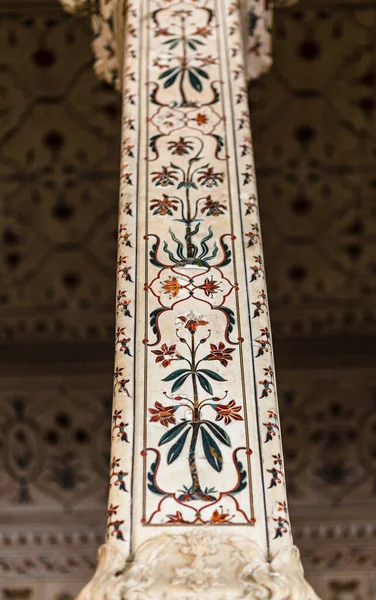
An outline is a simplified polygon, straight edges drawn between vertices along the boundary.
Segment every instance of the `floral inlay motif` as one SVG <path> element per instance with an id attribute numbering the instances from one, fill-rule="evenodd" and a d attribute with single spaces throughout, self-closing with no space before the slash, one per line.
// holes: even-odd
<path id="1" fill-rule="evenodd" d="M 218 527 L 259 527 L 267 538 L 279 541 L 290 531 L 286 513 L 277 508 L 285 502 L 283 467 L 266 288 L 241 43 L 241 24 L 236 3 L 225 3 L 220 10 L 214 0 L 145 0 L 128 8 L 124 101 L 118 272 L 116 350 L 114 385 L 113 440 L 109 518 L 109 536 L 126 543 L 127 520 L 131 517 L 129 491 L 133 485 L 141 527 L 183 527 L 208 524 Z M 264 489 L 267 520 L 259 495 L 254 495 L 254 484 Z M 177 583 L 190 574 L 177 573 Z M 143 461 L 142 473 L 138 470 L 140 453 Z"/>
<path id="2" fill-rule="evenodd" d="M 205 361 L 219 360 L 223 366 L 227 366 L 234 348 L 227 349 L 222 341 L 217 345 L 211 343 L 209 354 L 207 354 L 207 341 L 212 333 L 206 329 L 201 335 L 201 329 L 210 324 L 204 315 L 191 311 L 176 317 L 176 332 L 179 340 L 184 346 L 181 354 L 176 355 L 176 344 L 168 348 L 166 344 L 162 344 L 161 349 L 152 351 L 156 356 L 156 362 L 161 362 L 166 353 L 185 363 L 184 367 L 173 371 L 162 380 L 171 384 L 170 394 L 164 394 L 174 404 L 164 405 L 156 400 L 154 408 L 148 408 L 151 415 L 150 421 L 158 421 L 167 428 L 169 424 L 176 425 L 161 436 L 159 446 L 169 444 L 170 448 L 166 458 L 169 465 L 176 461 L 183 452 L 185 445 L 189 443 L 188 459 L 191 481 L 191 485 L 183 486 L 184 492 L 178 497 L 180 501 L 202 500 L 209 501 L 216 500 L 212 490 L 202 489 L 196 459 L 197 446 L 200 436 L 205 458 L 210 465 L 216 472 L 221 472 L 223 467 L 223 456 L 220 445 L 231 446 L 231 440 L 227 432 L 215 422 L 223 419 L 226 426 L 234 419 L 244 420 L 240 414 L 242 407 L 233 400 L 226 404 L 221 403 L 227 396 L 227 392 L 221 397 L 214 396 L 213 382 L 222 382 L 226 379 L 214 371 L 205 367 Z M 188 379 L 191 384 L 191 393 L 178 395 L 176 393 Z M 176 414 L 182 408 L 187 409 L 188 416 L 176 424 Z M 150 484 L 159 490 L 155 473 L 149 473 Z M 209 409 L 217 413 L 214 421 Z M 204 392 L 204 398 L 200 399 L 199 389 Z M 218 516 L 216 522 L 227 522 Z M 167 364 L 161 364 L 165 367 L 171 363 L 172 357 Z"/>

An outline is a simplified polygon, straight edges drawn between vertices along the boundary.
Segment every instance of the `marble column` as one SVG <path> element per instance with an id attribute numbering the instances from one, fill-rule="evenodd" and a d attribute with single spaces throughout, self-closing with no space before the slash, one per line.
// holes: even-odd
<path id="1" fill-rule="evenodd" d="M 313 600 L 317 597 L 304 578 L 297 548 L 293 545 L 287 503 L 276 386 L 246 84 L 246 71 L 255 76 L 270 64 L 269 30 L 271 11 L 260 0 L 252 14 L 232 0 L 142 0 L 127 3 L 106 1 L 92 5 L 97 73 L 123 91 L 121 180 L 120 185 L 116 343 L 107 543 L 100 549 L 97 574 L 80 595 L 79 600 L 191 600 L 270 599 Z M 243 21 L 250 21 L 252 36 L 248 39 Z M 83 9 L 84 2 L 67 3 Z"/>

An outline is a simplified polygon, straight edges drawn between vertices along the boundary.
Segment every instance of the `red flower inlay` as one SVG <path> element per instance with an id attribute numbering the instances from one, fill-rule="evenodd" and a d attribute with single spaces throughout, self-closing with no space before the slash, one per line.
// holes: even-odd
<path id="1" fill-rule="evenodd" d="M 220 290 L 220 287 L 218 283 L 212 279 L 206 278 L 204 282 L 200 287 L 205 293 L 206 297 L 211 297 Z"/>
<path id="2" fill-rule="evenodd" d="M 177 316 L 177 320 L 181 321 L 185 329 L 186 329 L 193 334 L 197 331 L 198 327 L 203 326 L 208 324 L 208 321 L 201 318 L 201 315 L 196 315 L 192 312 L 191 314 Z"/>
<path id="3" fill-rule="evenodd" d="M 174 141 L 168 142 L 168 149 L 174 154 L 181 156 L 185 154 L 189 154 L 189 150 L 193 150 L 193 144 L 191 141 L 187 140 L 182 137 L 180 137 L 178 141 Z"/>
<path id="4" fill-rule="evenodd" d="M 160 171 L 154 171 L 151 173 L 152 177 L 152 182 L 164 187 L 169 185 L 173 185 L 174 181 L 178 181 L 178 177 L 176 175 L 177 171 L 166 166 L 162 166 Z"/>
<path id="5" fill-rule="evenodd" d="M 230 355 L 236 349 L 232 348 L 226 348 L 224 343 L 220 342 L 217 346 L 211 342 L 210 346 L 211 352 L 206 358 L 206 360 L 219 360 L 223 366 L 227 366 L 229 361 L 234 358 Z"/>
<path id="6" fill-rule="evenodd" d="M 208 121 L 208 116 L 202 113 L 198 113 L 195 120 L 196 120 L 197 125 L 202 126 L 200 125 L 205 125 Z"/>
<path id="7" fill-rule="evenodd" d="M 155 404 L 155 408 L 149 408 L 149 411 L 152 415 L 149 422 L 160 422 L 164 426 L 168 427 L 170 423 L 171 424 L 175 424 L 177 419 L 173 416 L 178 407 L 172 405 L 168 406 L 163 406 L 160 402 L 156 401 Z"/>
<path id="8" fill-rule="evenodd" d="M 211 28 L 207 27 L 197 27 L 196 32 L 195 30 L 194 35 L 199 35 L 205 38 L 209 36 L 210 35 L 212 31 Z"/>
<path id="9" fill-rule="evenodd" d="M 215 172 L 213 167 L 207 167 L 209 168 L 199 170 L 200 175 L 197 181 L 208 187 L 212 187 L 213 185 L 217 186 L 218 182 L 223 183 L 224 179 L 224 173 L 219 172 Z"/>
<path id="10" fill-rule="evenodd" d="M 150 209 L 155 211 L 153 214 L 168 215 L 172 216 L 173 212 L 171 211 L 176 211 L 179 203 L 176 199 L 171 199 L 165 194 L 163 194 L 163 199 L 151 199 Z"/>
<path id="11" fill-rule="evenodd" d="M 231 424 L 232 419 L 237 420 L 243 420 L 243 418 L 238 414 L 241 410 L 241 406 L 236 406 L 235 400 L 231 400 L 228 404 L 219 404 L 215 406 L 215 410 L 217 413 L 216 421 L 224 420 L 226 425 Z"/>
<path id="12" fill-rule="evenodd" d="M 156 37 L 161 36 L 167 36 L 171 35 L 168 29 L 169 28 L 158 28 L 157 30 L 156 28 L 155 35 Z"/>
<path id="13" fill-rule="evenodd" d="M 181 288 L 181 286 L 176 277 L 170 277 L 170 278 L 162 282 L 162 288 L 164 292 L 164 293 L 168 294 L 170 298 L 176 297 L 178 294 Z"/>
<path id="14" fill-rule="evenodd" d="M 181 512 L 179 511 L 177 511 L 174 515 L 170 514 L 171 515 L 167 515 L 168 520 L 167 523 L 187 523 L 187 521 L 185 521 Z"/>
<path id="15" fill-rule="evenodd" d="M 217 58 L 210 55 L 202 57 L 200 57 L 201 62 L 200 67 L 204 67 L 206 66 L 213 65 L 217 64 Z"/>
<path id="16" fill-rule="evenodd" d="M 176 351 L 176 344 L 172 345 L 169 347 L 164 343 L 159 350 L 154 350 L 152 351 L 156 356 L 155 362 L 158 363 L 162 362 L 162 366 L 165 368 L 169 366 L 173 360 L 179 359 L 180 355 Z"/>
<path id="17" fill-rule="evenodd" d="M 207 216 L 218 216 L 222 214 L 224 214 L 227 209 L 226 205 L 222 204 L 218 201 L 213 201 L 210 195 L 206 198 L 206 201 L 201 209 L 201 213 L 206 213 Z"/>
<path id="18" fill-rule="evenodd" d="M 223 512 L 223 508 L 220 513 L 218 510 L 216 510 L 214 511 L 210 521 L 213 523 L 225 523 L 229 522 L 229 520 L 230 514 L 227 514 Z"/>

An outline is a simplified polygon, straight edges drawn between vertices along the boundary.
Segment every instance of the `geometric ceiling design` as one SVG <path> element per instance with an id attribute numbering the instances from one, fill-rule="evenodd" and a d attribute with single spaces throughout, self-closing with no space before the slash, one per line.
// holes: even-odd
<path id="1" fill-rule="evenodd" d="M 274 66 L 270 74 L 251 85 L 250 94 L 260 201 L 262 211 L 268 285 L 275 333 L 289 335 L 306 333 L 330 335 L 343 332 L 374 333 L 376 329 L 376 108 L 375 88 L 376 82 L 375 9 L 350 7 L 330 11 L 328 2 L 324 9 L 296 7 L 287 14 L 278 13 L 274 33 Z"/>
<path id="2" fill-rule="evenodd" d="M 118 192 L 120 99 L 109 87 L 97 81 L 93 72 L 90 50 L 90 30 L 86 20 L 76 21 L 61 13 L 53 18 L 9 18 L 0 34 L 0 46 L 7 62 L 0 76 L 2 110 L 1 128 L 0 173 L 1 215 L 2 231 L 0 245 L 2 289 L 0 295 L 1 317 L 1 339 L 25 342 L 42 340 L 67 340 L 109 338 L 112 334 L 116 256 L 116 227 Z"/>

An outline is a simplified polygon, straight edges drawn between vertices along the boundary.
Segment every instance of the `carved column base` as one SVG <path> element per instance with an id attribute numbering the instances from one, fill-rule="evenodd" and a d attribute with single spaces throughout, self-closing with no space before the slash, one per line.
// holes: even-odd
<path id="1" fill-rule="evenodd" d="M 93 579 L 80 594 L 77 600 L 255 600 L 319 600 L 310 585 L 305 581 L 298 549 L 294 546 L 286 547 L 269 562 L 265 561 L 262 551 L 256 544 L 245 537 L 236 535 L 226 536 L 216 534 L 204 527 L 185 534 L 179 535 L 164 534 L 150 539 L 139 548 L 132 562 L 127 562 L 123 554 L 109 543 L 100 548 L 98 569 Z"/>

